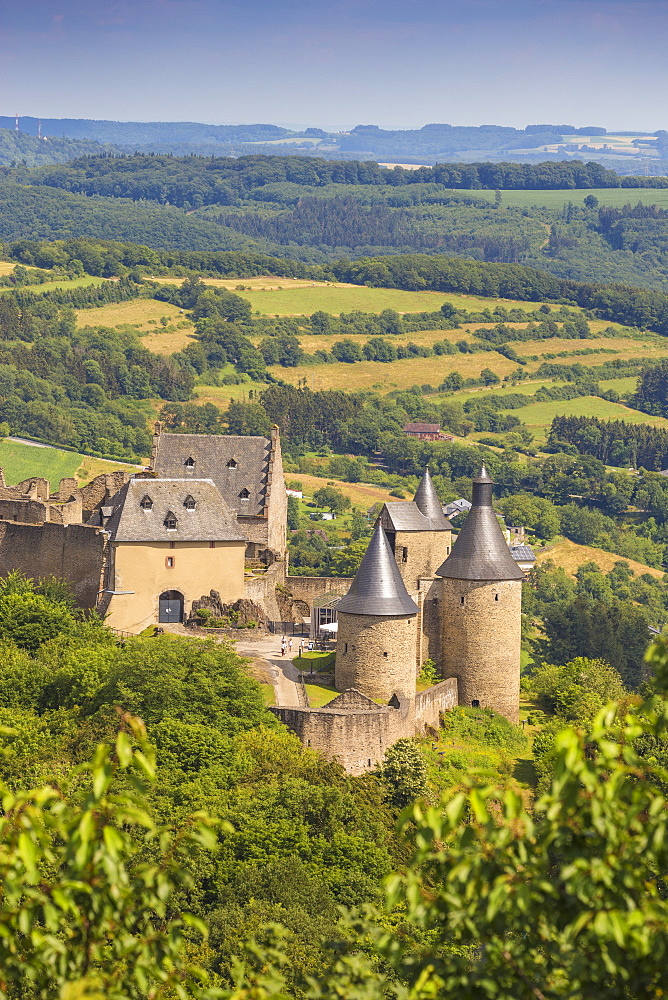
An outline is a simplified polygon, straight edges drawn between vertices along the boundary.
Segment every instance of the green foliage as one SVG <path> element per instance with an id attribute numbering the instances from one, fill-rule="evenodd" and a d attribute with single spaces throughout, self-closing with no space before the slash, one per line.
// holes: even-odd
<path id="1" fill-rule="evenodd" d="M 184 859 L 201 846 L 212 847 L 215 843 L 211 822 L 203 816 L 192 817 L 178 833 L 156 823 L 142 793 L 147 780 L 154 778 L 152 756 L 141 722 L 127 715 L 113 751 L 101 745 L 92 760 L 80 767 L 67 787 L 46 786 L 12 792 L 3 787 L 3 815 L 0 825 L 0 872 L 3 888 L 0 910 L 0 994 L 3 998 L 99 996 L 114 998 L 184 995 L 199 988 L 206 975 L 184 961 L 186 939 L 207 932 L 203 923 L 185 911 L 175 919 L 170 904 L 177 888 L 190 882 Z"/>
<path id="2" fill-rule="evenodd" d="M 418 743 L 411 739 L 401 739 L 387 749 L 379 772 L 388 789 L 389 800 L 395 808 L 402 809 L 426 792 L 428 767 L 423 754 Z"/>
<path id="3" fill-rule="evenodd" d="M 626 692 L 619 673 L 602 659 L 590 659 L 579 657 L 562 666 L 543 665 L 533 670 L 530 676 L 530 689 L 542 709 L 551 714 L 555 713 L 565 720 L 591 722 L 598 713 L 608 702 L 620 700 Z"/>
<path id="4" fill-rule="evenodd" d="M 327 508 L 332 512 L 342 513 L 350 507 L 350 499 L 335 487 L 328 486 L 324 486 L 313 492 L 313 499 L 318 506 Z"/>
<path id="5" fill-rule="evenodd" d="M 438 683 L 441 679 L 438 673 L 435 662 L 431 659 L 427 659 L 422 663 L 419 675 L 418 676 L 418 684 L 428 685 L 432 686 Z"/>

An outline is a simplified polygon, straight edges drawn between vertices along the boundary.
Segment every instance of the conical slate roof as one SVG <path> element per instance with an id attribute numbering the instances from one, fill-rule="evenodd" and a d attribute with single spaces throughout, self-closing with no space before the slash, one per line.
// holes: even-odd
<path id="1" fill-rule="evenodd" d="M 437 571 L 437 575 L 445 578 L 478 581 L 510 581 L 523 579 L 524 575 L 512 556 L 492 507 L 492 482 L 483 463 L 479 474 L 473 480 L 473 503 L 449 556 Z"/>
<path id="2" fill-rule="evenodd" d="M 418 611 L 417 606 L 409 596 L 382 526 L 378 523 L 366 551 L 361 564 L 348 592 L 339 602 L 336 607 L 337 612 L 378 616 L 415 615 Z"/>
<path id="3" fill-rule="evenodd" d="M 447 521 L 433 483 L 428 467 L 426 467 L 421 481 L 414 497 L 414 501 L 419 510 L 424 516 L 437 521 Z"/>

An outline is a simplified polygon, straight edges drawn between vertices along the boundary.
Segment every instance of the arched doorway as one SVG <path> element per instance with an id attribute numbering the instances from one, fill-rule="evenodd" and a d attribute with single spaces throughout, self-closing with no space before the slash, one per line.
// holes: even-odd
<path id="1" fill-rule="evenodd" d="M 161 594 L 159 598 L 159 623 L 181 623 L 183 619 L 184 605 L 184 597 L 179 591 L 166 591 Z"/>

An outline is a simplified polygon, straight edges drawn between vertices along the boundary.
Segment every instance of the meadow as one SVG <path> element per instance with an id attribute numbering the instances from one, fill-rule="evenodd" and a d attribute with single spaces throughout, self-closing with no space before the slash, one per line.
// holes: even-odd
<path id="1" fill-rule="evenodd" d="M 668 429 L 668 419 L 649 415 L 618 403 L 612 402 L 593 396 L 583 396 L 574 399 L 532 403 L 518 410 L 506 411 L 515 415 L 532 431 L 536 432 L 535 442 L 539 444 L 545 442 L 550 425 L 555 416 L 596 417 L 603 420 L 622 420 L 628 423 L 644 423 L 664 429 Z"/>
<path id="2" fill-rule="evenodd" d="M 174 305 L 152 299 L 139 298 L 117 303 L 111 303 L 95 308 L 75 310 L 79 326 L 100 326 L 118 328 L 130 325 L 142 338 L 143 346 L 155 353 L 168 355 L 183 349 L 193 339 L 194 325 L 186 318 L 185 311 Z M 165 327 L 160 321 L 164 319 L 168 321 Z"/>
<path id="3" fill-rule="evenodd" d="M 40 294 L 48 291 L 86 287 L 103 284 L 108 279 L 86 275 L 86 276 L 70 279 L 64 278 L 33 285 L 25 286 L 25 288 L 29 293 L 36 294 Z M 14 290 L 15 286 L 0 287 L 0 293 L 5 293 Z M 16 265 L 12 264 L 8 270 L 0 273 L 10 273 Z"/>
<path id="4" fill-rule="evenodd" d="M 603 573 L 608 573 L 622 557 L 593 546 L 580 545 L 565 538 L 559 538 L 556 542 L 543 548 L 533 547 L 539 565 L 549 561 L 564 569 L 569 576 L 574 577 L 579 567 L 587 563 L 594 562 Z M 623 558 L 635 575 L 641 575 L 647 573 L 658 579 L 663 578 L 665 574 L 660 570 L 628 558 Z"/>
<path id="5" fill-rule="evenodd" d="M 542 207 L 559 210 L 569 203 L 581 205 L 585 197 L 592 195 L 597 198 L 600 204 L 613 207 L 622 207 L 627 204 L 635 205 L 639 203 L 650 205 L 655 204 L 662 208 L 668 208 L 668 189 L 646 188 L 601 188 L 596 189 L 532 190 L 502 190 L 501 195 L 501 204 L 505 207 Z M 483 198 L 493 203 L 495 199 L 495 192 L 490 190 L 475 190 L 475 198 Z"/>
<path id="6" fill-rule="evenodd" d="M 407 291 L 399 289 L 379 288 L 333 282 L 309 282 L 302 279 L 278 278 L 271 276 L 248 279 L 216 279 L 202 276 L 203 283 L 216 287 L 223 287 L 235 292 L 250 302 L 253 311 L 261 315 L 280 316 L 309 316 L 319 310 L 335 316 L 357 310 L 370 313 L 379 313 L 386 309 L 393 309 L 400 313 L 430 311 L 438 311 L 443 303 L 450 302 L 455 308 L 478 311 L 500 304 L 506 307 L 534 311 L 541 303 L 507 299 L 492 299 L 468 295 L 430 291 Z M 162 283 L 181 284 L 182 278 L 154 278 Z"/>
<path id="7" fill-rule="evenodd" d="M 120 462 L 112 462 L 70 451 L 24 444 L 6 439 L 0 442 L 0 463 L 7 485 L 14 485 L 26 479 L 38 476 L 48 480 L 53 491 L 57 490 L 60 478 L 75 477 L 81 486 L 103 472 L 110 472 L 120 468 L 140 468 L 126 465 Z"/>

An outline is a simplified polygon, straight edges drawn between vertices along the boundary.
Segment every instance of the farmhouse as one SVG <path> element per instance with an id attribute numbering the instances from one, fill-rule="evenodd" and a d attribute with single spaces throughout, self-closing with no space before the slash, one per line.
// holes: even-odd
<path id="1" fill-rule="evenodd" d="M 412 422 L 404 425 L 403 430 L 406 435 L 413 438 L 424 441 L 439 440 L 454 440 L 454 437 L 441 431 L 439 424 Z"/>

